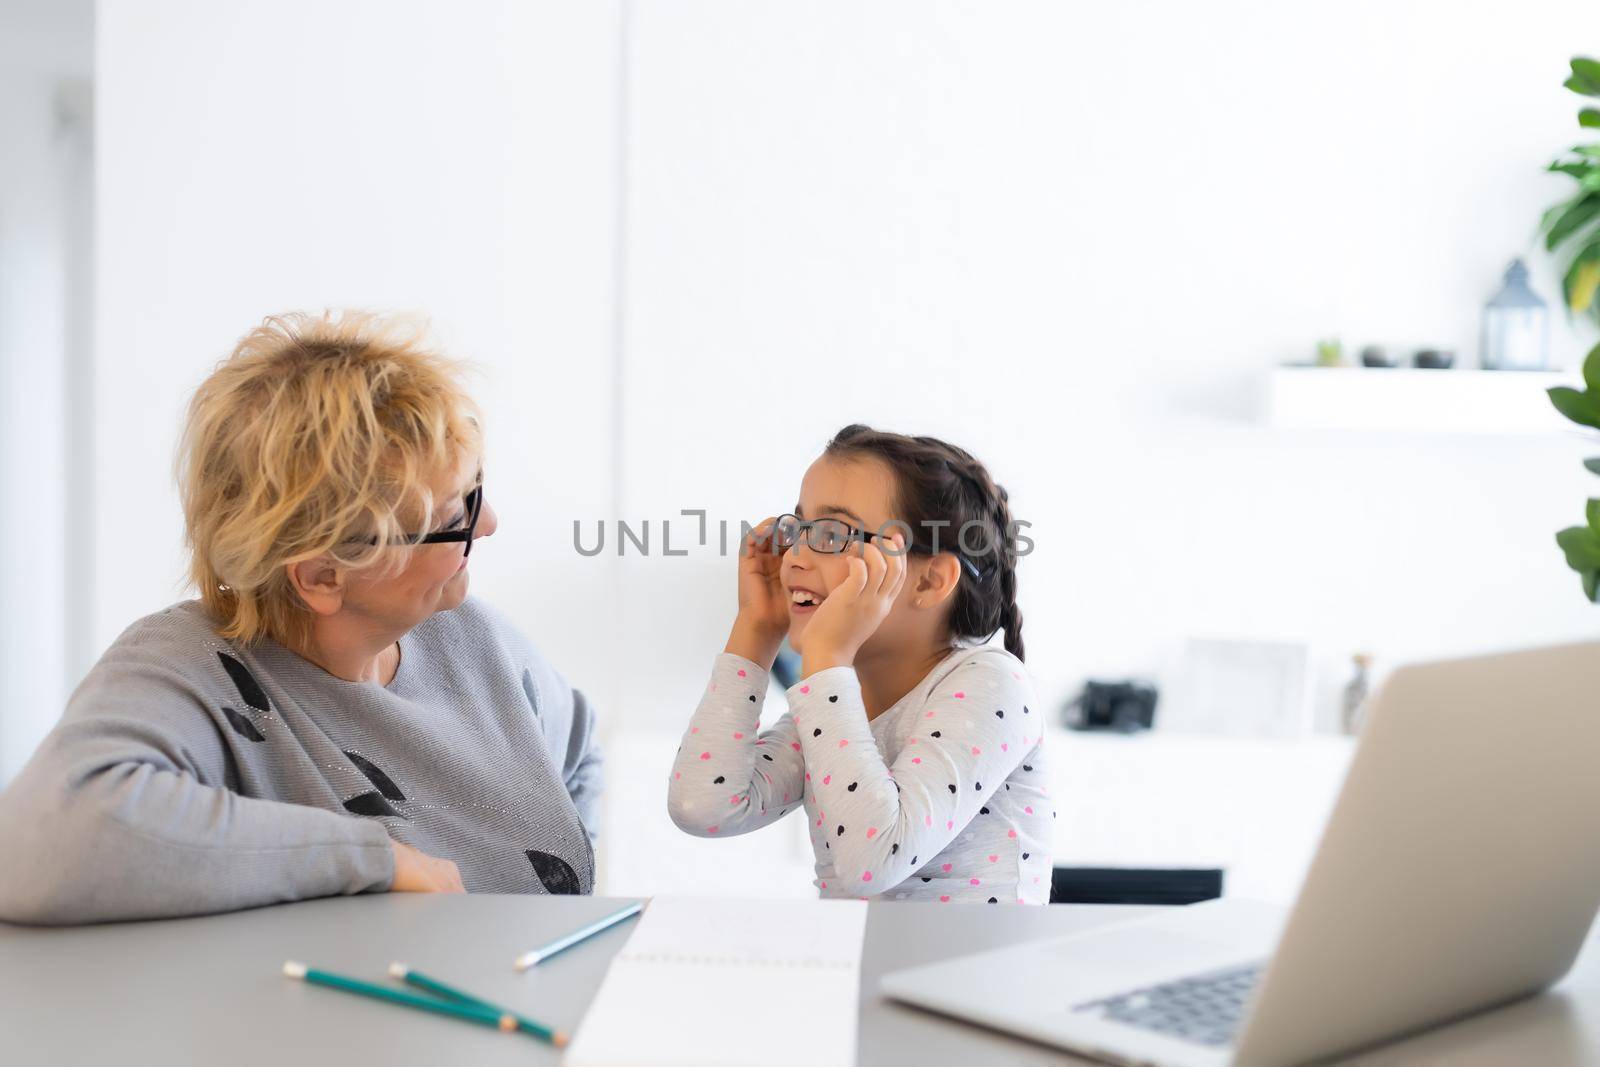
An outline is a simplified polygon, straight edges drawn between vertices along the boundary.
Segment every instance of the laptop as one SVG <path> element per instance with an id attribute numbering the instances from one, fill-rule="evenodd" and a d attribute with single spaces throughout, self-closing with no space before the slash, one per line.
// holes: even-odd
<path id="1" fill-rule="evenodd" d="M 894 999 L 1115 1063 L 1205 1067 L 1296 1064 L 1370 1046 L 1547 988 L 1571 968 L 1600 904 L 1600 642 L 1400 667 L 1370 700 L 1363 734 L 1296 901 L 1289 909 L 1229 897 L 1066 936 L 889 973 L 880 990 Z"/>

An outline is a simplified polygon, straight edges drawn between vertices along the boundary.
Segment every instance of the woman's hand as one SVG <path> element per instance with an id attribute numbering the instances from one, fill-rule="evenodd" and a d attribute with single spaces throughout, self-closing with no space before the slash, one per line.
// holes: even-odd
<path id="1" fill-rule="evenodd" d="M 886 552 L 863 540 L 859 554 L 852 554 L 848 560 L 849 575 L 831 590 L 807 623 L 802 644 L 803 675 L 808 676 L 830 667 L 851 665 L 862 644 L 873 634 L 889 613 L 903 585 L 907 571 L 903 535 L 897 532 L 890 537 L 891 549 Z"/>
<path id="2" fill-rule="evenodd" d="M 781 554 L 774 552 L 772 540 L 776 517 L 769 517 L 743 538 L 738 562 L 738 614 L 725 651 L 744 657 L 766 668 L 770 668 L 789 626 L 789 607 L 780 579 Z"/>
<path id="3" fill-rule="evenodd" d="M 454 862 L 429 855 L 397 841 L 391 841 L 395 870 L 390 892 L 419 892 L 466 893 L 459 870 Z"/>

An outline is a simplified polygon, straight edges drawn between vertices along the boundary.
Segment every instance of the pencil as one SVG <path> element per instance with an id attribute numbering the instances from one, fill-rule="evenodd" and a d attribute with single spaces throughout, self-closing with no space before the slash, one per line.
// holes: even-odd
<path id="1" fill-rule="evenodd" d="M 508 1016 L 514 1019 L 518 1029 L 547 1041 L 559 1048 L 567 1045 L 568 1035 L 515 1012 L 483 1000 L 473 995 L 413 970 L 403 963 L 395 962 L 389 966 L 389 975 L 449 1000 L 476 1007 L 503 1017 Z"/>
<path id="2" fill-rule="evenodd" d="M 496 1028 L 506 1032 L 515 1032 L 519 1029 L 516 1017 L 509 1013 L 498 1012 L 483 1007 L 435 999 L 395 990 L 308 967 L 303 963 L 288 961 L 283 966 L 283 972 L 286 976 L 411 1008 L 429 1011 Z"/>
<path id="3" fill-rule="evenodd" d="M 525 953 L 514 960 L 514 968 L 518 971 L 524 971 L 565 950 L 641 912 L 644 904 L 635 902 L 614 913 L 545 945 Z"/>

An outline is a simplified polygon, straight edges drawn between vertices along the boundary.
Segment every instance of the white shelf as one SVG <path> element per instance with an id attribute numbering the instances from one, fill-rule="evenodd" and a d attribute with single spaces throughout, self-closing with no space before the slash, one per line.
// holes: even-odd
<path id="1" fill-rule="evenodd" d="M 1492 434 L 1551 434 L 1573 429 L 1553 407 L 1545 391 L 1553 385 L 1582 386 L 1577 372 L 1532 372 L 1449 369 L 1278 367 L 1272 371 L 1267 407 L 1268 421 L 1276 428 Z"/>

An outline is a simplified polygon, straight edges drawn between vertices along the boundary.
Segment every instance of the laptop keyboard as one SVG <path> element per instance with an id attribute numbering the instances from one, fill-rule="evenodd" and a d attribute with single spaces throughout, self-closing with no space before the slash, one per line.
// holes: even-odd
<path id="1" fill-rule="evenodd" d="M 1209 1046 L 1225 1046 L 1233 1042 L 1264 964 L 1257 962 L 1165 983 L 1078 1005 L 1072 1010 L 1097 1012 L 1107 1020 L 1160 1033 L 1175 1038 Z"/>

